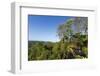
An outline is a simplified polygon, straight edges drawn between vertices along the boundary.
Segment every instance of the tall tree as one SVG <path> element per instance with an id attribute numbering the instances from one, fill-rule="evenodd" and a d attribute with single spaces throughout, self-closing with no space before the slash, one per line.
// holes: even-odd
<path id="1" fill-rule="evenodd" d="M 73 25 L 77 28 L 76 29 L 75 31 L 79 33 L 80 32 L 82 34 L 87 34 L 88 33 L 87 29 L 88 31 L 88 18 L 86 17 L 75 17 L 73 23 L 74 21 Z"/>
<path id="2" fill-rule="evenodd" d="M 68 40 L 69 41 L 73 33 L 73 31 L 71 27 L 71 26 L 73 23 L 73 19 L 69 19 L 68 21 L 63 24 L 62 24 L 58 27 L 58 31 L 57 32 L 60 39 L 64 42 L 66 42 Z"/>

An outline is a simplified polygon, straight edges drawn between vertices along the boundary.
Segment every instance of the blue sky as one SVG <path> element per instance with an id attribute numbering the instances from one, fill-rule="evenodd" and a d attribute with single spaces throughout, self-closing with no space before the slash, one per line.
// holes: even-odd
<path id="1" fill-rule="evenodd" d="M 59 25 L 63 23 L 69 19 L 73 17 L 65 16 L 50 16 L 36 15 L 28 15 L 28 26 L 29 36 L 29 40 L 36 41 L 34 40 L 39 41 L 50 41 L 55 42 L 59 41 L 59 37 L 57 35 L 57 29 L 59 26 Z"/>

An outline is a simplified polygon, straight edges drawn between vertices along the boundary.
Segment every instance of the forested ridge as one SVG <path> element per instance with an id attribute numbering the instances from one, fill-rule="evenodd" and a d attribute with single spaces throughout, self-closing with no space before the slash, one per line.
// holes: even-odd
<path id="1" fill-rule="evenodd" d="M 81 59 L 88 58 L 88 21 L 87 17 L 74 17 L 76 18 L 72 18 L 68 20 L 64 23 L 59 25 L 59 27 L 57 29 L 57 36 L 59 37 L 59 41 L 58 42 L 44 41 L 28 41 L 28 59 L 29 61 L 34 60 L 46 60 L 61 59 Z"/>

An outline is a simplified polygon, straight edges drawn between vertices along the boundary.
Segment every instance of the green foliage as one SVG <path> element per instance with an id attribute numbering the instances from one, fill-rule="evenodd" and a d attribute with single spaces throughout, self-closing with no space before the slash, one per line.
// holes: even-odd
<path id="1" fill-rule="evenodd" d="M 83 59 L 85 57 L 78 55 L 76 55 L 75 58 L 78 59 Z"/>
<path id="2" fill-rule="evenodd" d="M 88 48 L 86 47 L 82 47 L 82 51 L 86 58 L 88 57 Z"/>

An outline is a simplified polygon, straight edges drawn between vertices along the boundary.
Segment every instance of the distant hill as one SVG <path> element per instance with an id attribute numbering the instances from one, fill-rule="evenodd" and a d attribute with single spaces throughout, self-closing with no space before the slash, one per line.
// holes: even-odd
<path id="1" fill-rule="evenodd" d="M 39 44 L 42 45 L 50 45 L 51 44 L 52 45 L 58 42 L 45 41 L 28 41 L 28 46 L 31 47 L 33 45 Z"/>

